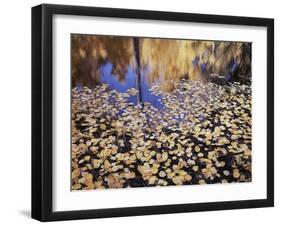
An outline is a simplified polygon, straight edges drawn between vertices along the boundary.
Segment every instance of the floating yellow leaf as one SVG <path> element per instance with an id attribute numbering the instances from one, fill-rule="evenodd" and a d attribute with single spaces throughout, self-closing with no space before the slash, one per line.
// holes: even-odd
<path id="1" fill-rule="evenodd" d="M 195 152 L 200 152 L 200 147 L 199 146 L 195 146 Z"/>
<path id="2" fill-rule="evenodd" d="M 99 125 L 102 130 L 106 130 L 106 125 L 105 124 L 101 124 Z"/>
<path id="3" fill-rule="evenodd" d="M 234 169 L 233 172 L 233 177 L 235 178 L 239 178 L 240 177 L 240 173 L 238 169 Z"/>
<path id="4" fill-rule="evenodd" d="M 161 177 L 165 177 L 166 175 L 167 174 L 163 171 L 160 171 L 159 176 Z"/>
<path id="5" fill-rule="evenodd" d="M 80 169 L 78 168 L 72 171 L 72 179 L 80 176 Z"/>
<path id="6" fill-rule="evenodd" d="M 76 190 L 81 189 L 81 184 L 80 183 L 78 184 L 74 184 L 72 187 L 73 190 Z"/>
<path id="7" fill-rule="evenodd" d="M 173 183 L 177 185 L 182 185 L 183 183 L 182 179 L 184 179 L 180 176 L 176 176 L 172 178 Z"/>
<path id="8" fill-rule="evenodd" d="M 109 161 L 107 160 L 104 161 L 104 166 L 105 170 L 109 170 L 107 169 L 111 168 L 111 165 Z"/>
<path id="9" fill-rule="evenodd" d="M 224 170 L 223 173 L 225 176 L 229 176 L 230 174 L 231 173 L 227 170 Z"/>

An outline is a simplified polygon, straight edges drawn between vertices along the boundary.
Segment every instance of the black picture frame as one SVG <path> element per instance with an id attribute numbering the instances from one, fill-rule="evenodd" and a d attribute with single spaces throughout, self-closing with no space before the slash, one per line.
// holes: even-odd
<path id="1" fill-rule="evenodd" d="M 116 217 L 140 215 L 160 214 L 202 211 L 221 210 L 265 207 L 270 207 L 274 206 L 274 19 L 230 16 L 194 14 L 171 12 L 151 11 L 124 9 L 58 5 L 43 4 L 32 8 L 32 218 L 42 221 L 50 221 L 95 218 Z M 263 27 L 267 27 L 267 198 L 254 200 L 217 202 L 186 204 L 177 204 L 154 206 L 85 210 L 79 210 L 56 212 L 52 210 L 53 195 L 52 190 L 52 118 L 53 103 L 52 100 L 53 96 L 52 89 L 52 19 L 54 14 L 91 16 L 117 18 L 157 20 L 220 24 L 227 25 L 242 25 Z"/>

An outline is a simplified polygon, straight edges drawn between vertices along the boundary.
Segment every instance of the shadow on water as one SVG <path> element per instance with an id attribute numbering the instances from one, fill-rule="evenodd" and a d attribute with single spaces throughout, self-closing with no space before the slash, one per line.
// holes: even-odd
<path id="1" fill-rule="evenodd" d="M 133 88 L 137 89 L 137 75 L 133 68 L 129 65 L 123 81 L 119 81 L 117 77 L 117 76 L 112 73 L 113 69 L 113 67 L 112 63 L 108 62 L 107 63 L 101 66 L 99 70 L 100 72 L 100 81 L 103 83 L 108 84 L 110 89 L 114 89 L 121 93 L 125 92 L 129 89 Z M 151 93 L 150 88 L 151 88 L 146 79 L 149 74 L 149 71 L 150 70 L 146 69 L 142 71 L 141 76 L 141 89 L 143 102 L 147 102 L 151 103 L 154 107 L 159 108 L 163 108 L 163 104 L 161 102 L 162 97 L 161 95 L 157 95 L 157 96 Z M 137 105 L 137 96 L 130 96 L 128 100 L 129 103 L 134 103 L 132 104 Z"/>

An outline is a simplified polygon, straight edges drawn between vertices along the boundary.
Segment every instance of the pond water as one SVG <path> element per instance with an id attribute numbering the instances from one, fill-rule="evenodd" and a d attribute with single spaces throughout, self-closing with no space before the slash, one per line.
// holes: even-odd
<path id="1" fill-rule="evenodd" d="M 101 66 L 99 70 L 100 72 L 100 81 L 108 85 L 110 89 L 114 89 L 118 91 L 118 92 L 125 93 L 128 89 L 132 88 L 136 88 L 137 90 L 137 75 L 134 69 L 130 66 L 128 66 L 127 73 L 126 73 L 123 81 L 118 81 L 117 76 L 112 73 L 113 69 L 113 64 L 109 62 L 107 62 L 107 63 Z M 149 74 L 149 68 L 147 67 L 146 69 L 141 71 L 141 86 L 142 98 L 143 102 L 147 102 L 151 103 L 154 107 L 159 108 L 163 108 L 163 103 L 161 102 L 162 98 L 162 95 L 154 95 L 150 90 L 151 86 L 148 84 L 147 79 L 146 79 Z M 137 105 L 137 96 L 130 96 L 128 100 L 129 102 L 130 103 L 134 103 L 132 104 Z"/>

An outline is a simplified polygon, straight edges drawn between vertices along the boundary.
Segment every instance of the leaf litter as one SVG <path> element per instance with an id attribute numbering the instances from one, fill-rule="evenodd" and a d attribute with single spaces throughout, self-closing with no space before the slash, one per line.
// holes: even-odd
<path id="1" fill-rule="evenodd" d="M 161 96 L 160 100 L 164 107 L 160 109 L 147 102 L 142 105 L 135 105 L 129 102 L 129 97 L 138 95 L 138 90 L 132 88 L 123 93 L 110 89 L 105 83 L 92 89 L 85 87 L 72 89 L 72 190 L 83 190 L 113 188 L 159 186 L 224 183 L 251 182 L 251 88 L 236 82 L 223 86 L 212 83 L 205 83 L 183 79 L 179 81 L 166 81 L 175 88 L 168 92 L 162 89 L 161 84 L 154 82 L 150 90 L 152 94 Z"/>

